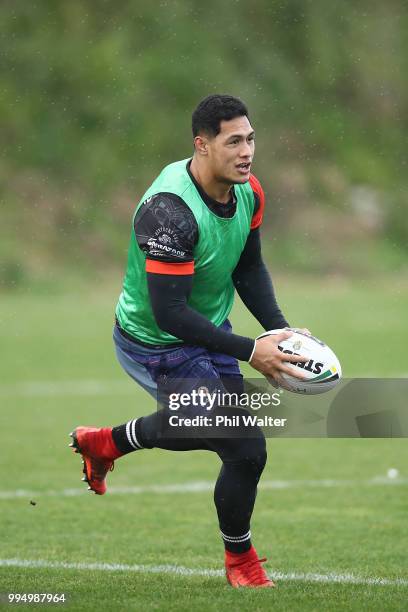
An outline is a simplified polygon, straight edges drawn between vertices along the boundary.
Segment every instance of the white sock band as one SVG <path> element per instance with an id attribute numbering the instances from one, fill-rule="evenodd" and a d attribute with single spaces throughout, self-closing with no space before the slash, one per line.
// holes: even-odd
<path id="1" fill-rule="evenodd" d="M 137 439 L 135 430 L 136 426 L 136 423 L 137 419 L 134 419 L 126 423 L 126 433 L 129 444 L 136 450 L 144 448 L 143 447 L 139 442 Z"/>
<path id="2" fill-rule="evenodd" d="M 250 539 L 251 537 L 251 533 L 250 529 L 247 533 L 241 536 L 228 536 L 221 531 L 222 538 L 227 542 L 236 543 L 240 543 Z"/>

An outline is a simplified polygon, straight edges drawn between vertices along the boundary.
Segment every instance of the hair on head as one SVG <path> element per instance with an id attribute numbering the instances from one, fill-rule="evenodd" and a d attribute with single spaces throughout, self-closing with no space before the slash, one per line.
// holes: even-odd
<path id="1" fill-rule="evenodd" d="M 248 116 L 248 110 L 245 104 L 238 98 L 228 95 L 214 94 L 206 97 L 200 102 L 194 111 L 192 117 L 192 126 L 193 138 L 202 133 L 204 133 L 211 137 L 215 137 L 220 131 L 220 124 L 223 120 L 228 121 L 241 116 Z"/>

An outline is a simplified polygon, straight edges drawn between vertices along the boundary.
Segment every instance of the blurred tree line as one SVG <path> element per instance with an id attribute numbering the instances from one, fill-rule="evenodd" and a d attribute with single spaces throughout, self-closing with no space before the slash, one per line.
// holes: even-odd
<path id="1" fill-rule="evenodd" d="M 398 268 L 406 260 L 408 248 L 407 160 L 408 89 L 408 12 L 405 0 L 345 0 L 335 3 L 322 0 L 226 0 L 129 1 L 39 0 L 28 3 L 3 0 L 0 6 L 1 59 L 0 70 L 0 122 L 1 136 L 0 187 L 2 230 L 0 245 L 0 280 L 3 285 L 15 285 L 60 265 L 92 271 L 95 266 L 124 265 L 132 207 L 163 165 L 192 153 L 190 116 L 199 99 L 213 92 L 236 94 L 247 102 L 257 134 L 256 172 L 267 191 L 266 235 L 276 260 L 285 266 L 318 272 L 353 272 L 366 252 L 366 262 L 385 261 L 385 270 Z M 327 246 L 329 256 L 321 257 Z"/>

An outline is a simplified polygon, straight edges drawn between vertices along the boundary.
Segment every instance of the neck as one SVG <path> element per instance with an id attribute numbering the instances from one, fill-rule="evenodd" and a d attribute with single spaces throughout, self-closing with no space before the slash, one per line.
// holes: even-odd
<path id="1" fill-rule="evenodd" d="M 206 193 L 210 197 L 220 203 L 227 203 L 231 200 L 231 195 L 230 191 L 232 186 L 218 181 L 208 167 L 204 164 L 200 163 L 198 159 L 194 156 L 190 165 L 190 170 L 195 179 Z"/>

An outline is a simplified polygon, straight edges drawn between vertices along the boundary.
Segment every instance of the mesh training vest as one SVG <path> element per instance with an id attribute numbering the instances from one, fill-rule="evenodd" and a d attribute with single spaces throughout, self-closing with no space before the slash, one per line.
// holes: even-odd
<path id="1" fill-rule="evenodd" d="M 154 195 L 161 192 L 173 193 L 183 199 L 194 215 L 198 226 L 199 238 L 194 251 L 194 268 L 193 287 L 187 304 L 200 313 L 218 327 L 227 319 L 232 307 L 234 298 L 234 288 L 231 277 L 247 240 L 255 204 L 254 195 L 249 182 L 234 186 L 237 203 L 235 215 L 231 218 L 221 218 L 216 215 L 206 206 L 189 175 L 186 166 L 189 158 L 166 166 L 141 199 L 136 209 L 135 214 L 142 203 Z M 116 316 L 121 327 L 135 338 L 143 343 L 154 345 L 165 345 L 180 342 L 180 340 L 160 329 L 156 324 L 149 299 L 145 266 L 146 255 L 138 245 L 132 223 L 132 228 L 128 256 L 128 262 L 122 291 L 116 309 Z"/>

